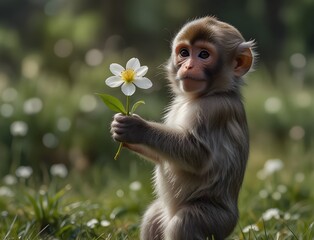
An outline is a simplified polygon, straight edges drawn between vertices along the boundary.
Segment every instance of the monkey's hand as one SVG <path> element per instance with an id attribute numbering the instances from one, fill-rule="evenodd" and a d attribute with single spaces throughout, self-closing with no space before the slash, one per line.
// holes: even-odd
<path id="1" fill-rule="evenodd" d="M 111 124 L 111 131 L 113 139 L 120 142 L 134 144 L 143 143 L 145 136 L 144 136 L 147 132 L 147 130 L 149 126 L 147 122 L 139 116 L 134 114 L 131 116 L 126 116 L 120 113 L 114 115 L 113 120 Z"/>

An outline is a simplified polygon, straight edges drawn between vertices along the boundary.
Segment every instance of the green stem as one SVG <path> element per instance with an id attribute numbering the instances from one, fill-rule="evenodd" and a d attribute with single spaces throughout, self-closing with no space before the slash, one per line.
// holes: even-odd
<path id="1" fill-rule="evenodd" d="M 126 96 L 126 112 L 127 114 L 125 115 L 130 115 L 129 110 L 129 96 Z"/>
<path id="2" fill-rule="evenodd" d="M 120 154 L 123 144 L 122 141 L 119 145 L 118 149 L 115 155 L 114 160 L 117 160 Z M 129 110 L 129 104 L 130 106 L 129 101 L 129 96 L 126 96 L 126 115 L 128 116 L 130 115 Z"/>
<path id="3" fill-rule="evenodd" d="M 123 145 L 122 141 L 119 145 L 118 149 L 114 157 L 114 160 L 117 160 L 121 151 Z"/>

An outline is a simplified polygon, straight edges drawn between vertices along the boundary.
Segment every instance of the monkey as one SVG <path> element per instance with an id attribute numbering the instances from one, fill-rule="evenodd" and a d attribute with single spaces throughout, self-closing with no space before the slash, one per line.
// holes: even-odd
<path id="1" fill-rule="evenodd" d="M 171 55 L 166 65 L 167 76 L 172 96 L 171 101 L 167 109 L 162 123 L 145 120 L 138 115 L 127 116 L 120 114 L 114 115 L 111 125 L 111 131 L 113 139 L 123 143 L 123 146 L 147 159 L 155 164 L 153 181 L 156 193 L 156 197 L 144 214 L 140 228 L 140 236 L 142 240 L 183 240 L 224 239 L 232 233 L 239 219 L 238 198 L 244 176 L 249 153 L 249 135 L 241 88 L 244 83 L 243 76 L 254 66 L 254 41 L 246 41 L 236 28 L 211 16 L 206 16 L 186 23 L 179 31 L 172 41 Z"/>

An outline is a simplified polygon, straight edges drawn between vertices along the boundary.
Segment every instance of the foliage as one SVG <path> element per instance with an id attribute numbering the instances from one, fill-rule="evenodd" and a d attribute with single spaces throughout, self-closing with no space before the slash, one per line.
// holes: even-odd
<path id="1" fill-rule="evenodd" d="M 314 239 L 313 220 L 314 195 L 312 185 L 314 178 L 313 172 L 314 100 L 313 80 L 314 75 L 312 14 L 314 7 L 313 1 L 273 1 L 243 0 L 239 1 L 195 0 L 125 1 L 121 0 L 97 1 L 78 0 L 74 1 L 4 0 L 0 4 L 0 239 L 115 239 L 138 239 L 140 217 L 152 198 L 152 191 L 149 180 L 152 166 L 125 151 L 121 155 L 121 161 L 112 161 L 115 148 L 108 129 L 112 118 L 112 112 L 105 108 L 94 93 L 104 91 L 104 80 L 111 75 L 107 67 L 113 62 L 123 62 L 136 55 L 150 67 L 149 77 L 155 86 L 139 96 L 150 106 L 138 109 L 139 114 L 147 119 L 160 121 L 163 110 L 169 101 L 162 65 L 169 56 L 169 43 L 174 33 L 186 20 L 198 16 L 213 15 L 236 26 L 243 34 L 246 39 L 256 39 L 258 56 L 257 71 L 250 74 L 243 92 L 249 123 L 251 142 L 250 158 L 240 198 L 240 221 L 230 239 Z"/>

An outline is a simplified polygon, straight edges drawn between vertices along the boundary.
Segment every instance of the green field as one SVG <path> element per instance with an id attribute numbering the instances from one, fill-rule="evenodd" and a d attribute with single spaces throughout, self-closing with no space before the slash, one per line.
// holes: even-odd
<path id="1" fill-rule="evenodd" d="M 118 145 L 111 140 L 108 127 L 112 113 L 107 111 L 99 100 L 97 110 L 81 117 L 86 124 L 91 126 L 101 118 L 105 123 L 98 125 L 99 133 L 95 131 L 92 136 L 104 157 L 98 157 L 91 166 L 80 167 L 75 165 L 64 171 L 64 165 L 46 164 L 36 165 L 27 157 L 34 153 L 30 150 L 26 155 L 28 144 L 27 139 L 32 137 L 31 127 L 26 136 L 16 136 L 12 138 L 11 156 L 21 164 L 11 165 L 10 174 L 3 174 L 0 187 L 0 238 L 7 239 L 138 239 L 140 218 L 148 204 L 153 198 L 150 179 L 153 166 L 124 149 L 118 161 L 111 159 Z M 251 136 L 251 151 L 245 178 L 239 201 L 240 221 L 230 239 L 314 239 L 314 200 L 313 183 L 314 179 L 313 166 L 313 127 L 312 122 L 314 105 L 312 97 L 313 91 L 301 89 L 296 90 L 290 85 L 281 90 L 269 83 L 264 84 L 260 72 L 251 73 L 248 83 L 244 88 L 244 93 Z M 149 117 L 148 105 L 156 104 L 161 112 L 163 102 L 159 102 L 157 97 L 151 97 L 142 108 L 145 116 Z M 88 138 L 88 128 L 73 135 L 85 134 Z M 42 120 L 48 112 L 43 111 L 39 115 Z M 18 165 L 27 165 L 31 167 L 23 170 Z M 151 115 L 158 118 L 158 112 Z M 30 125 L 35 124 L 26 119 Z"/>
<path id="2" fill-rule="evenodd" d="M 211 14 L 237 27 L 247 41 L 255 39 L 257 56 L 256 70 L 246 76 L 243 93 L 250 131 L 250 156 L 239 200 L 240 220 L 230 239 L 245 239 L 278 240 L 289 239 L 314 240 L 314 57 L 314 33 L 313 22 L 314 2 L 310 0 L 288 1 L 271 1 L 245 0 L 237 1 L 215 0 L 161 0 L 157 1 L 141 0 L 128 1 L 122 0 L 91 1 L 85 0 L 66 1 L 56 0 L 0 0 L 0 239 L 8 240 L 23 239 L 27 240 L 46 239 L 51 240 L 101 239 L 108 240 L 139 239 L 139 226 L 143 213 L 154 197 L 151 182 L 153 165 L 124 149 L 117 161 L 112 160 L 119 145 L 111 139 L 110 124 L 114 113 L 105 106 L 95 93 L 104 93 L 113 95 L 124 101 L 125 97 L 118 88 L 112 89 L 105 85 L 104 80 L 110 76 L 109 65 L 114 62 L 123 65 L 131 58 L 136 57 L 149 68 L 146 76 L 153 81 L 153 87 L 146 90 L 138 89 L 131 99 L 131 104 L 142 99 L 146 102 L 135 111 L 144 118 L 153 121 L 161 121 L 164 110 L 170 100 L 163 65 L 169 57 L 172 37 L 187 20 Z"/>

